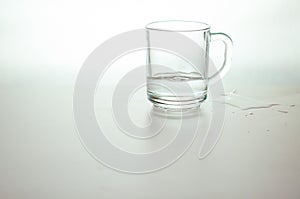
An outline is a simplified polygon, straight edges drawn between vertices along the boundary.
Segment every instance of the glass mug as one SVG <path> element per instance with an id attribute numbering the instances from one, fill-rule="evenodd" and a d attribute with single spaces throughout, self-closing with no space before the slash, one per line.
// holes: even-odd
<path id="1" fill-rule="evenodd" d="M 230 64 L 232 53 L 232 49 L 233 45 L 230 37 L 223 33 L 210 33 L 210 26 L 206 23 L 190 21 L 159 21 L 146 24 L 147 44 L 147 98 L 153 103 L 155 107 L 172 110 L 194 109 L 200 107 L 200 105 L 207 97 L 208 81 L 211 81 L 216 78 L 224 75 Z M 199 49 L 194 50 L 190 50 L 189 46 L 186 42 L 182 42 L 177 49 L 185 50 L 192 60 L 193 64 L 179 55 L 163 49 L 155 48 L 154 43 L 161 43 L 169 40 L 170 45 L 176 45 L 176 39 L 172 38 L 171 33 L 176 33 L 184 36 L 197 45 Z M 224 60 L 222 65 L 218 71 L 216 69 L 215 74 L 208 78 L 209 60 L 209 49 L 210 41 L 215 41 L 217 40 L 221 41 L 225 44 Z M 173 90 L 177 90 L 174 94 Z"/>

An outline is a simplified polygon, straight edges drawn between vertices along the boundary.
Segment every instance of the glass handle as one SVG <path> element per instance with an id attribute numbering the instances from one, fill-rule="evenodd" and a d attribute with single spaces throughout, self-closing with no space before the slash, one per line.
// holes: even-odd
<path id="1" fill-rule="evenodd" d="M 217 41 L 222 41 L 225 46 L 224 56 L 224 60 L 220 69 L 211 76 L 208 79 L 210 84 L 211 83 L 212 83 L 219 80 L 223 78 L 229 70 L 231 63 L 232 53 L 233 47 L 233 43 L 230 37 L 227 35 L 223 33 L 211 33 L 211 40 L 212 42 Z"/>

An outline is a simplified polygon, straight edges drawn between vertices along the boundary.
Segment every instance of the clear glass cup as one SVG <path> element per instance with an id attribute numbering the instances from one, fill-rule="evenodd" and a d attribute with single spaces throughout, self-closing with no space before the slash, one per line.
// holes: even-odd
<path id="1" fill-rule="evenodd" d="M 150 23 L 146 25 L 147 43 L 147 98 L 157 107 L 167 109 L 177 110 L 198 108 L 203 101 L 207 98 L 208 81 L 213 81 L 218 77 L 224 76 L 228 69 L 230 64 L 232 53 L 232 41 L 229 36 L 223 33 L 211 33 L 209 25 L 205 23 L 192 21 L 174 21 L 159 21 Z M 208 77 L 209 63 L 209 49 L 210 41 L 221 40 L 225 44 L 224 60 L 222 65 L 218 70 L 214 69 L 214 75 Z M 171 46 L 178 44 L 176 48 L 184 51 L 185 55 L 188 55 L 189 61 L 186 57 L 158 47 L 159 43 L 169 42 Z M 183 42 L 174 38 L 171 33 L 177 33 L 187 38 L 191 41 L 197 44 L 199 48 L 192 49 L 187 42 Z"/>

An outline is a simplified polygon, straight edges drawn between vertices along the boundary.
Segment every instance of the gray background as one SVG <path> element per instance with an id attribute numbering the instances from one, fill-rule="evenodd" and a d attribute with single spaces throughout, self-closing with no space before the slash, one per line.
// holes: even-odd
<path id="1" fill-rule="evenodd" d="M 298 45 L 300 45 L 299 2 L 295 0 L 255 1 L 157 1 L 132 0 L 128 1 L 27 1 L 0 1 L 0 111 L 0 198 L 177 198 L 300 198 L 300 175 L 299 118 L 300 64 Z M 73 118 L 72 105 L 73 88 L 77 74 L 84 60 L 94 48 L 112 36 L 131 29 L 141 28 L 148 22 L 166 19 L 175 19 L 196 20 L 209 23 L 212 27 L 212 31 L 221 31 L 230 35 L 234 41 L 234 55 L 233 64 L 230 71 L 223 81 L 226 91 L 235 89 L 241 94 L 259 99 L 297 105 L 288 109 L 288 114 L 279 113 L 271 109 L 253 111 L 255 115 L 245 118 L 245 112 L 227 106 L 226 121 L 221 139 L 210 156 L 203 160 L 197 160 L 198 150 L 204 135 L 200 132 L 194 144 L 184 157 L 167 169 L 147 175 L 131 175 L 117 172 L 107 168 L 92 158 L 82 146 L 77 135 Z M 139 99 L 144 93 L 140 92 L 130 106 L 137 107 L 130 109 L 133 120 L 138 123 L 143 123 L 142 110 L 145 101 Z M 127 141 L 117 136 L 113 123 L 108 122 L 106 127 L 112 129 L 108 136 L 120 145 L 139 151 L 138 144 L 126 145 Z M 121 66 L 131 62 L 125 59 L 120 61 L 118 71 L 129 69 Z M 223 53 L 215 48 L 221 47 L 217 44 L 211 50 L 219 58 Z M 135 62 L 143 62 L 143 57 L 135 55 Z M 207 112 L 209 118 L 209 106 L 203 106 L 203 113 Z M 101 113 L 101 108 L 95 111 Z"/>

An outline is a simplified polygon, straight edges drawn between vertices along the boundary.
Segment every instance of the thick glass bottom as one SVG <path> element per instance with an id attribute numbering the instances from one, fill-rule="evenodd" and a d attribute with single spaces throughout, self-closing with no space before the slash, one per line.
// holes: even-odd
<path id="1" fill-rule="evenodd" d="M 148 92 L 148 97 L 149 101 L 151 101 L 156 108 L 159 108 L 164 109 L 170 111 L 190 111 L 195 109 L 199 109 L 201 104 L 206 98 L 206 94 L 200 97 L 194 98 L 196 97 L 183 97 L 165 96 L 161 97 L 163 96 L 158 97 L 149 93 Z"/>

